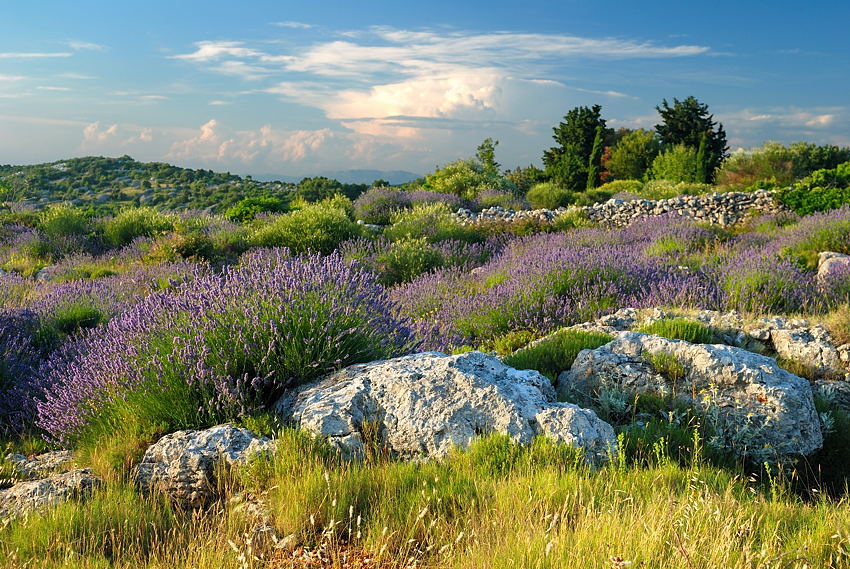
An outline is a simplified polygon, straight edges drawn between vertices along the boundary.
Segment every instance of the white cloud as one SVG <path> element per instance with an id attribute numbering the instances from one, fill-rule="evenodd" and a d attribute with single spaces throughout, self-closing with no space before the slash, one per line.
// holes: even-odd
<path id="1" fill-rule="evenodd" d="M 208 103 L 209 105 L 216 106 L 228 105 L 232 103 L 231 101 L 217 100 L 213 100 Z"/>
<path id="2" fill-rule="evenodd" d="M 69 72 L 67 73 L 61 73 L 56 76 L 64 79 L 81 80 L 91 80 L 97 77 L 78 73 Z"/>
<path id="3" fill-rule="evenodd" d="M 83 148 L 84 148 L 90 145 L 99 145 L 104 143 L 116 136 L 118 132 L 118 125 L 114 124 L 102 129 L 100 127 L 100 122 L 96 121 L 87 125 L 83 130 Z"/>
<path id="4" fill-rule="evenodd" d="M 81 51 L 85 50 L 94 51 L 103 51 L 109 48 L 107 46 L 90 42 L 80 41 L 70 41 L 66 43 L 70 48 L 76 51 Z"/>
<path id="5" fill-rule="evenodd" d="M 63 92 L 72 91 L 72 89 L 68 87 L 58 86 L 37 86 L 36 88 L 37 90 L 48 91 Z"/>
<path id="6" fill-rule="evenodd" d="M 60 58 L 71 57 L 73 54 L 69 52 L 0 52 L 0 59 L 27 59 L 50 58 Z"/>
<path id="7" fill-rule="evenodd" d="M 26 77 L 18 75 L 0 74 L 0 83 L 7 82 L 17 82 L 26 79 Z"/>
<path id="8" fill-rule="evenodd" d="M 314 27 L 313 25 L 295 21 L 281 21 L 279 22 L 273 22 L 273 25 L 286 28 L 297 29 L 309 29 Z"/>
<path id="9" fill-rule="evenodd" d="M 197 48 L 195 52 L 188 54 L 169 56 L 172 59 L 178 59 L 199 62 L 207 62 L 221 59 L 228 56 L 245 58 L 262 56 L 262 52 L 249 48 L 243 47 L 243 42 L 225 41 L 203 41 L 194 43 Z"/>

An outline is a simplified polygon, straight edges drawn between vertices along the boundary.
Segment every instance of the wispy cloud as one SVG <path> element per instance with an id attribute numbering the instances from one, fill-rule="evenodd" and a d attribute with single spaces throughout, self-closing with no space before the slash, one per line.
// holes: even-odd
<path id="1" fill-rule="evenodd" d="M 67 42 L 68 47 L 76 51 L 104 51 L 108 49 L 107 46 L 95 43 L 89 42 L 72 40 Z"/>
<path id="2" fill-rule="evenodd" d="M 73 56 L 73 53 L 69 52 L 0 52 L 0 59 L 27 59 L 50 58 L 64 58 Z"/>
<path id="3" fill-rule="evenodd" d="M 0 74 L 0 83 L 7 82 L 18 82 L 26 79 L 25 76 L 18 75 Z"/>
<path id="4" fill-rule="evenodd" d="M 83 74 L 71 72 L 67 72 L 65 73 L 61 73 L 56 76 L 64 79 L 79 80 L 91 80 L 97 78 L 94 76 Z"/>
<path id="5" fill-rule="evenodd" d="M 278 22 L 274 22 L 271 24 L 280 27 L 295 29 L 309 29 L 314 27 L 313 25 L 305 23 L 294 21 L 282 21 Z"/>
<path id="6" fill-rule="evenodd" d="M 68 87 L 58 86 L 52 86 L 46 85 L 48 86 L 37 86 L 36 88 L 37 90 L 63 92 L 72 91 L 72 89 Z"/>

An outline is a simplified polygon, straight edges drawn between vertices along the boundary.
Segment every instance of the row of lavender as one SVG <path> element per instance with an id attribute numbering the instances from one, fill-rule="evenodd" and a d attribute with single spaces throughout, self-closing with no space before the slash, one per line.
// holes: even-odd
<path id="1" fill-rule="evenodd" d="M 681 218 L 657 218 L 617 231 L 590 228 L 512 238 L 448 240 L 427 245 L 446 262 L 418 264 L 399 279 L 387 279 L 386 253 L 394 244 L 383 238 L 350 240 L 329 256 L 291 254 L 285 250 L 254 249 L 242 255 L 237 264 L 216 269 L 206 263 L 186 261 L 151 265 L 130 262 L 125 273 L 62 283 L 0 274 L 0 412 L 7 431 L 37 426 L 58 442 L 74 443 L 96 423 L 105 428 L 143 415 L 149 423 L 177 428 L 209 424 L 262 409 L 287 388 L 344 365 L 425 349 L 448 350 L 465 345 L 486 348 L 502 335 L 521 329 L 541 335 L 558 327 L 595 318 L 621 307 L 671 306 L 767 313 L 822 313 L 850 301 L 850 272 L 819 281 L 811 265 L 818 251 L 850 249 L 850 207 L 797 220 L 787 216 L 762 218 L 735 232 L 705 227 Z M 111 256 L 138 257 L 138 243 Z M 400 242 L 418 247 L 415 236 L 406 235 Z M 381 283 L 400 282 L 388 288 Z"/>

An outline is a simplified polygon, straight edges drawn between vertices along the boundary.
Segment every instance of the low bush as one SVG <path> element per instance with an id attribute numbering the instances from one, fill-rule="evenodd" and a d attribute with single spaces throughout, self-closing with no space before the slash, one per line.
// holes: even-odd
<path id="1" fill-rule="evenodd" d="M 417 276 L 441 266 L 444 260 L 441 252 L 429 244 L 425 238 L 415 238 L 407 237 L 391 243 L 387 250 L 377 255 L 376 262 L 379 276 L 378 281 L 387 286 L 410 281 Z"/>
<path id="2" fill-rule="evenodd" d="M 150 207 L 140 207 L 123 210 L 113 217 L 106 219 L 102 222 L 104 237 L 107 243 L 113 247 L 121 247 L 128 244 L 138 237 L 150 237 L 173 230 L 177 220 L 175 215 L 163 213 Z"/>
<path id="3" fill-rule="evenodd" d="M 522 349 L 503 358 L 505 364 L 518 369 L 534 369 L 540 372 L 554 382 L 561 372 L 569 369 L 579 352 L 584 349 L 594 349 L 610 342 L 613 338 L 607 334 L 572 330 L 563 330 L 541 340 L 533 345 Z"/>
<path id="4" fill-rule="evenodd" d="M 527 192 L 526 199 L 533 209 L 548 209 L 553 210 L 559 207 L 565 207 L 574 201 L 574 194 L 569 190 L 559 186 L 551 182 L 544 182 L 535 185 Z"/>
<path id="5" fill-rule="evenodd" d="M 260 213 L 281 213 L 286 211 L 288 207 L 287 203 L 282 199 L 275 197 L 253 197 L 249 198 L 245 198 L 225 211 L 224 216 L 231 220 L 243 223 L 253 220 Z"/>
<path id="6" fill-rule="evenodd" d="M 596 189 L 611 194 L 625 193 L 629 194 L 640 195 L 644 184 L 641 180 L 615 180 L 601 185 Z"/>
<path id="7" fill-rule="evenodd" d="M 713 191 L 714 187 L 708 184 L 681 181 L 677 182 L 666 180 L 651 180 L 646 182 L 638 194 L 642 198 L 652 200 L 658 200 L 667 199 L 683 195 L 699 195 L 709 193 Z"/>
<path id="8" fill-rule="evenodd" d="M 586 212 L 579 208 L 568 208 L 568 211 L 562 213 L 553 219 L 551 223 L 551 229 L 554 231 L 565 231 L 577 228 L 587 228 L 595 226 L 595 223 L 590 220 Z"/>
<path id="9" fill-rule="evenodd" d="M 384 234 L 389 240 L 396 241 L 407 238 L 423 238 L 432 243 L 448 240 L 455 240 L 469 242 L 483 241 L 484 237 L 473 227 L 464 225 L 454 217 L 448 206 L 442 203 L 416 205 L 410 210 L 400 212 L 392 215 L 392 225 L 385 230 Z"/>
<path id="10" fill-rule="evenodd" d="M 777 198 L 782 203 L 801 215 L 832 210 L 850 204 L 850 162 L 846 162 L 834 168 L 817 170 L 791 187 L 779 191 Z"/>
<path id="11" fill-rule="evenodd" d="M 476 210 L 480 210 L 497 206 L 506 209 L 520 210 L 524 209 L 528 209 L 530 204 L 519 196 L 512 192 L 503 190 L 493 189 L 483 189 L 476 197 L 474 201 L 473 206 Z"/>
<path id="12" fill-rule="evenodd" d="M 637 331 L 648 334 L 655 335 L 670 339 L 676 339 L 698 344 L 709 344 L 715 342 L 715 336 L 711 329 L 701 322 L 686 318 L 668 318 L 666 319 L 661 319 L 641 327 Z"/>
<path id="13" fill-rule="evenodd" d="M 251 246 L 264 247 L 286 247 L 297 253 L 302 253 L 310 251 L 329 254 L 344 241 L 350 239 L 359 233 L 359 227 L 349 217 L 343 209 L 320 203 L 307 205 L 301 209 L 275 217 L 255 229 L 248 239 Z"/>
<path id="14" fill-rule="evenodd" d="M 82 236 L 89 232 L 89 223 L 88 219 L 81 210 L 70 206 L 53 206 L 40 213 L 38 225 L 39 229 L 47 235 L 52 237 L 63 236 Z"/>

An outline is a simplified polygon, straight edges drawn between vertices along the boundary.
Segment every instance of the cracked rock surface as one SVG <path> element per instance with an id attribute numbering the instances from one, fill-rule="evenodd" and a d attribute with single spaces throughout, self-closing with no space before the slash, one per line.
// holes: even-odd
<path id="1" fill-rule="evenodd" d="M 727 447 L 742 455 L 759 456 L 808 455 L 820 448 L 823 441 L 819 418 L 815 408 L 812 389 L 809 382 L 779 367 L 774 359 L 731 346 L 696 344 L 634 332 L 625 332 L 601 348 L 581 351 L 570 369 L 559 377 L 559 389 L 572 389 L 587 393 L 597 393 L 606 388 L 614 388 L 633 393 L 671 394 L 696 405 L 714 424 L 720 438 Z M 651 357 L 665 354 L 683 368 L 683 376 L 675 383 L 650 364 Z"/>
<path id="2" fill-rule="evenodd" d="M 589 463 L 605 461 L 617 446 L 613 427 L 597 417 L 594 412 L 568 403 L 559 403 L 550 381 L 534 370 L 520 371 L 506 366 L 496 357 L 478 352 L 449 356 L 436 352 L 426 352 L 387 360 L 350 366 L 315 382 L 299 387 L 281 398 L 274 407 L 281 418 L 299 427 L 328 438 L 335 445 L 349 455 L 358 456 L 364 453 L 369 425 L 378 425 L 380 443 L 393 453 L 404 458 L 419 459 L 444 456 L 454 447 L 466 447 L 475 436 L 501 432 L 519 443 L 529 443 L 538 434 L 582 448 Z"/>
<path id="3" fill-rule="evenodd" d="M 36 511 L 40 511 L 75 497 L 84 499 L 100 483 L 99 479 L 87 469 L 74 469 L 42 479 L 20 482 L 9 488 L 0 491 L 0 520 L 15 519 Z"/>

